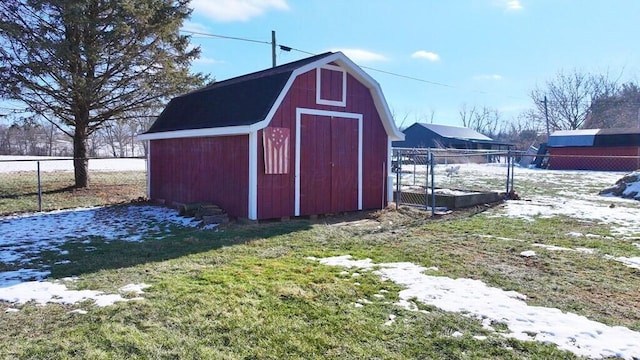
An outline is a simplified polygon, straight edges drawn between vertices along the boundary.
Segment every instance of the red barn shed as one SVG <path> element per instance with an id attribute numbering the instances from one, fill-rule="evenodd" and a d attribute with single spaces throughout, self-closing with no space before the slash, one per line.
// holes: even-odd
<path id="1" fill-rule="evenodd" d="M 550 157 L 548 165 L 549 169 L 573 170 L 633 171 L 640 168 L 640 129 L 593 129 L 556 131 L 549 136 L 547 146 Z"/>
<path id="2" fill-rule="evenodd" d="M 396 127 L 378 83 L 343 54 L 339 52 L 322 54 L 262 71 L 226 80 L 172 99 L 150 129 L 138 138 L 149 141 L 148 170 L 149 177 L 148 196 L 152 199 L 163 199 L 169 203 L 213 202 L 225 209 L 230 216 L 255 220 L 379 208 L 385 206 L 391 197 L 391 187 L 389 182 L 391 141 L 404 139 L 403 135 Z"/>

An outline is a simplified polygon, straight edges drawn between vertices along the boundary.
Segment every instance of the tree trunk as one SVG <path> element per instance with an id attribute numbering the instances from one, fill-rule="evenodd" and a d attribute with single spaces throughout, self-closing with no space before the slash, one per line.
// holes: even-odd
<path id="1" fill-rule="evenodd" d="M 73 152 L 74 156 L 74 165 L 75 187 L 78 188 L 87 188 L 89 184 L 88 162 L 87 155 L 87 142 L 88 138 L 86 128 L 78 123 L 75 128 L 74 139 L 73 137 L 74 148 Z"/>

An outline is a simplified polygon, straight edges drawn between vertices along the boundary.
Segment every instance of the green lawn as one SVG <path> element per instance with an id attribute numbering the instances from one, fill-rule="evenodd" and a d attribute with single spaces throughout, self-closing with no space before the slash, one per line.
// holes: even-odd
<path id="1" fill-rule="evenodd" d="M 401 288 L 366 271 L 356 278 L 340 274 L 345 269 L 323 265 L 307 258 L 349 254 L 379 262 L 408 261 L 439 269 L 434 275 L 480 279 L 492 286 L 527 294 L 529 304 L 555 307 L 580 314 L 611 325 L 622 325 L 640 331 L 640 304 L 637 296 L 640 280 L 635 270 L 596 254 L 589 255 L 572 252 L 535 250 L 541 255 L 533 259 L 524 259 L 518 254 L 536 242 L 570 247 L 589 246 L 615 256 L 637 256 L 638 249 L 625 240 L 600 238 L 580 239 L 566 235 L 567 229 L 610 236 L 605 226 L 565 218 L 539 219 L 535 222 L 516 219 L 487 217 L 485 212 L 468 211 L 439 219 L 430 219 L 426 213 L 404 207 L 400 211 L 354 214 L 341 217 L 248 225 L 231 225 L 218 231 L 176 227 L 169 237 L 136 243 L 91 241 L 98 249 L 87 253 L 80 241 L 70 241 L 63 247 L 72 263 L 52 265 L 52 277 L 80 276 L 74 288 L 112 291 L 129 283 L 148 283 L 143 300 L 124 302 L 102 308 L 88 303 L 69 305 L 22 305 L 19 312 L 4 313 L 9 304 L 0 305 L 0 358 L 15 359 L 359 359 L 570 359 L 576 356 L 545 344 L 512 340 L 484 329 L 478 320 L 421 305 L 423 312 L 409 311 L 393 305 Z M 368 219 L 357 226 L 340 224 L 340 221 Z M 355 306 L 362 298 L 371 301 L 360 308 Z M 86 309 L 88 314 L 69 313 L 74 309 Z M 390 326 L 384 324 L 391 315 L 397 316 Z M 60 255 L 49 254 L 51 264 Z M 384 299 L 373 296 L 386 290 Z M 487 336 L 480 341 L 473 336 Z"/>
<path id="2" fill-rule="evenodd" d="M 41 196 L 42 210 L 47 211 L 79 207 L 96 206 L 124 202 L 146 196 L 146 173 L 139 171 L 90 171 L 90 188 L 82 189 L 74 189 L 74 175 L 72 171 L 56 171 L 41 173 Z M 0 215 L 7 214 L 38 211 L 39 207 L 38 192 L 38 181 L 36 172 L 15 172 L 13 173 L 0 173 Z"/>

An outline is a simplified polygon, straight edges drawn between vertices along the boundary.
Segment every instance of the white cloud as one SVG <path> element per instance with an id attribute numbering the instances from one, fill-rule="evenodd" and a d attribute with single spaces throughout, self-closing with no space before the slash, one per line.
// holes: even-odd
<path id="1" fill-rule="evenodd" d="M 384 61 L 388 60 L 384 55 L 361 49 L 333 49 L 329 51 L 335 52 L 339 51 L 343 53 L 353 61 L 357 63 L 362 62 Z"/>
<path id="2" fill-rule="evenodd" d="M 181 30 L 188 31 L 204 33 L 209 33 L 210 31 L 209 27 L 203 24 L 187 21 L 185 21 Z"/>
<path id="3" fill-rule="evenodd" d="M 495 6 L 501 7 L 508 11 L 519 11 L 524 9 L 523 4 L 522 6 L 521 0 L 494 0 L 493 2 Z"/>
<path id="4" fill-rule="evenodd" d="M 194 13 L 200 15 L 207 17 L 220 22 L 248 21 L 252 18 L 259 16 L 270 10 L 276 10 L 285 11 L 289 9 L 289 6 L 285 0 L 193 0 L 191 4 L 194 9 Z"/>
<path id="5" fill-rule="evenodd" d="M 477 75 L 472 78 L 475 80 L 502 80 L 503 78 L 504 77 L 498 74 L 480 74 L 482 75 Z"/>
<path id="6" fill-rule="evenodd" d="M 195 63 L 209 65 L 219 64 L 224 63 L 224 61 L 218 60 L 213 58 L 205 57 L 200 57 L 196 59 L 192 62 Z"/>
<path id="7" fill-rule="evenodd" d="M 410 56 L 413 58 L 421 59 L 425 59 L 434 62 L 436 62 L 440 60 L 440 56 L 436 53 L 423 50 L 420 50 L 415 52 Z"/>

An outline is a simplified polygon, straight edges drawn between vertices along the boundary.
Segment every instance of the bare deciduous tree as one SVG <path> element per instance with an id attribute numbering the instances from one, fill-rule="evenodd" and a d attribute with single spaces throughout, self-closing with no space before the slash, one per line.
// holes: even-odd
<path id="1" fill-rule="evenodd" d="M 616 82 L 609 79 L 608 75 L 584 73 L 575 69 L 569 72 L 559 70 L 554 79 L 547 81 L 544 87 L 539 87 L 533 90 L 530 95 L 534 102 L 536 113 L 535 119 L 546 121 L 545 110 L 548 114 L 549 127 L 553 130 L 574 130 L 582 127 L 590 113 L 592 105 L 596 99 L 613 95 L 617 87 Z"/>
<path id="2" fill-rule="evenodd" d="M 501 126 L 501 117 L 500 113 L 497 109 L 484 106 L 479 108 L 474 105 L 470 107 L 466 104 L 464 104 L 459 108 L 459 113 L 463 126 L 474 130 L 487 136 L 494 137 L 498 134 Z"/>

